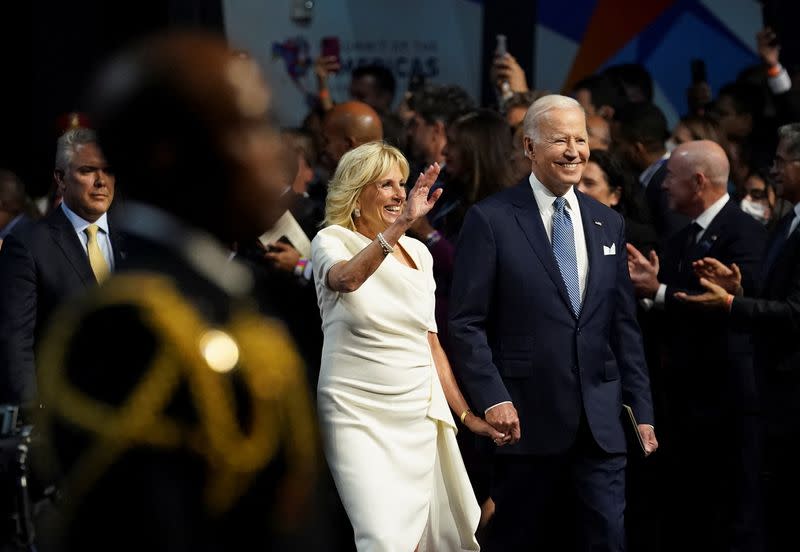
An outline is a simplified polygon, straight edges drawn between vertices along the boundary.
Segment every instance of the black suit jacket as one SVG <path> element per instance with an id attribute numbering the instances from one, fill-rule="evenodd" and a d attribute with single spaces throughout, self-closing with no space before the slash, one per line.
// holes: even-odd
<path id="1" fill-rule="evenodd" d="M 765 271 L 760 292 L 757 297 L 736 297 L 731 308 L 731 321 L 753 332 L 756 348 L 755 355 L 757 368 L 764 378 L 766 385 L 765 409 L 773 424 L 800 424 L 800 233 L 797 228 L 778 250 L 774 261 Z M 778 234 L 788 232 L 790 222 L 794 215 L 792 210 L 776 228 L 766 249 L 767 253 L 781 238 Z"/>
<path id="2" fill-rule="evenodd" d="M 666 176 L 667 170 L 667 164 L 665 161 L 652 176 L 649 181 L 645 190 L 645 196 L 653 221 L 657 233 L 663 244 L 676 233 L 690 222 L 687 217 L 669 209 L 667 193 L 662 186 Z"/>
<path id="3" fill-rule="evenodd" d="M 36 395 L 36 377 L 34 347 L 55 308 L 66 299 L 96 284 L 87 256 L 73 227 L 60 207 L 22 233 L 13 232 L 6 239 L 0 252 L 0 402 L 18 404 L 34 400 Z M 109 221 L 113 253 L 117 264 L 123 254 L 120 242 Z"/>
<path id="4" fill-rule="evenodd" d="M 731 199 L 711 222 L 699 241 L 691 243 L 690 231 L 696 236 L 691 227 L 686 226 L 668 241 L 661 262 L 659 280 L 667 285 L 663 333 L 665 340 L 666 376 L 670 382 L 670 402 L 687 414 L 706 417 L 722 415 L 734 411 L 755 411 L 758 407 L 757 385 L 753 365 L 751 340 L 748 333 L 736 330 L 725 313 L 698 310 L 674 298 L 676 292 L 700 293 L 704 291 L 693 271 L 692 262 L 705 257 L 713 257 L 727 265 L 736 262 L 742 273 L 742 286 L 746 295 L 753 296 L 757 293 L 761 258 L 766 241 L 766 229 L 748 214 L 744 214 Z"/>

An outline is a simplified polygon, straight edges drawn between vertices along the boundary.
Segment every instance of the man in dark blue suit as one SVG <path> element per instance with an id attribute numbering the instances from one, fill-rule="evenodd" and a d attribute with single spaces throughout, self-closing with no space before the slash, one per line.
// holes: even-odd
<path id="1" fill-rule="evenodd" d="M 664 344 L 661 379 L 665 382 L 666 433 L 662 430 L 662 452 L 667 471 L 662 475 L 666 492 L 666 549 L 721 550 L 761 551 L 760 497 L 759 404 L 751 341 L 747 332 L 733 326 L 723 311 L 697 311 L 675 297 L 680 293 L 699 293 L 704 291 L 692 265 L 708 256 L 739 267 L 743 294 L 751 298 L 757 293 L 761 258 L 766 240 L 766 228 L 741 210 L 727 193 L 729 163 L 723 148 L 711 141 L 690 141 L 673 150 L 663 184 L 671 209 L 692 221 L 667 241 L 660 263 L 654 252 L 648 259 L 629 244 L 629 268 L 637 295 L 655 303 L 651 313 L 661 325 L 658 333 Z M 708 428 L 715 427 L 714 454 L 702 453 L 710 446 Z M 658 412 L 662 429 L 665 418 Z"/>
<path id="2" fill-rule="evenodd" d="M 628 272 L 623 220 L 618 213 L 573 189 L 580 180 L 589 154 L 584 112 L 576 100 L 552 94 L 534 102 L 524 120 L 526 156 L 531 160 L 532 174 L 522 182 L 475 205 L 466 216 L 456 254 L 450 316 L 454 364 L 473 405 L 498 431 L 512 433 L 512 445 L 498 449 L 494 457 L 491 494 L 497 506 L 485 549 L 502 551 L 566 549 L 569 536 L 577 533 L 580 549 L 624 551 L 624 528 L 626 444 L 621 417 L 623 403 L 629 405 L 640 423 L 637 428 L 648 454 L 657 448 L 648 376 L 635 311 L 635 301 Z M 578 505 L 574 531 L 553 536 L 552 528 L 565 520 L 550 515 L 561 496 L 573 493 Z"/>
<path id="3" fill-rule="evenodd" d="M 4 240 L 0 255 L 0 403 L 27 404 L 36 399 L 37 385 L 34 353 L 36 345 L 56 307 L 69 298 L 96 285 L 114 268 L 122 253 L 116 234 L 112 232 L 107 213 L 114 196 L 115 180 L 100 149 L 94 131 L 75 127 L 60 137 L 57 146 L 55 178 L 63 194 L 63 204 L 23 232 L 15 230 Z"/>

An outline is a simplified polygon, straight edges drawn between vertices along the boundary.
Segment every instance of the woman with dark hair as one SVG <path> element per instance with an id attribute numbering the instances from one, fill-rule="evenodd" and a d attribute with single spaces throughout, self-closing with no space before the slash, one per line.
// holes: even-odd
<path id="1" fill-rule="evenodd" d="M 592 150 L 578 188 L 582 192 L 619 212 L 625 219 L 626 241 L 647 254 L 658 246 L 658 237 L 651 220 L 644 196 L 639 188 L 634 186 L 631 175 L 625 171 L 617 157 L 607 151 L 601 150 Z"/>
<path id="2" fill-rule="evenodd" d="M 439 331 L 439 339 L 444 349 L 448 351 L 447 316 L 455 245 L 466 212 L 472 205 L 514 183 L 515 178 L 511 161 L 512 134 L 508 124 L 502 115 L 491 110 L 481 109 L 461 116 L 448 126 L 445 151 L 445 184 L 443 194 L 428 215 L 417 220 L 410 231 L 427 245 L 433 258 L 433 273 L 436 284 L 435 297 L 435 316 Z M 484 527 L 493 513 L 494 505 L 489 496 L 489 463 L 470 432 L 462 431 L 458 433 L 459 446 L 477 499 L 481 506 L 480 527 Z"/>
<path id="3" fill-rule="evenodd" d="M 427 245 L 434 259 L 434 275 L 436 282 L 436 317 L 440 332 L 439 337 L 447 349 L 447 308 L 455 242 L 460 230 L 466 211 L 475 203 L 512 184 L 514 177 L 509 159 L 511 155 L 512 144 L 510 127 L 502 115 L 492 110 L 480 109 L 461 116 L 447 127 L 447 144 L 444 150 L 445 162 L 444 193 L 427 217 L 421 217 L 411 229 L 411 233 Z"/>

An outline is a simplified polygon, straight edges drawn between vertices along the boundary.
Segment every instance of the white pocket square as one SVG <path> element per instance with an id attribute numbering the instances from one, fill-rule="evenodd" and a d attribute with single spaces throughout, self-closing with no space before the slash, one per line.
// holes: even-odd
<path id="1" fill-rule="evenodd" d="M 603 245 L 603 254 L 607 256 L 608 255 L 614 255 L 616 254 L 615 243 L 612 243 L 611 246 L 607 246 Z"/>

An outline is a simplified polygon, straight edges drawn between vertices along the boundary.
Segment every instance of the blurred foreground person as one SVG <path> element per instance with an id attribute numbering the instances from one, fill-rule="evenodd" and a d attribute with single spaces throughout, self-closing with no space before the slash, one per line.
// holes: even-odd
<path id="1" fill-rule="evenodd" d="M 50 542 L 39 548 L 71 551 L 101 549 L 148 551 L 296 550 L 277 536 L 296 522 L 314 472 L 316 445 L 308 399 L 299 358 L 281 326 L 258 316 L 247 301 L 253 279 L 248 271 L 233 261 L 222 245 L 263 233 L 275 220 L 281 181 L 273 169 L 281 151 L 277 133 L 267 124 L 270 95 L 253 61 L 233 55 L 222 40 L 201 34 L 174 34 L 151 39 L 120 55 L 101 72 L 88 100 L 110 163 L 116 167 L 128 201 L 120 213 L 120 227 L 129 239 L 130 252 L 112 279 L 60 313 L 41 348 L 40 393 L 47 406 L 38 425 L 61 474 L 62 514 L 46 533 Z"/>

